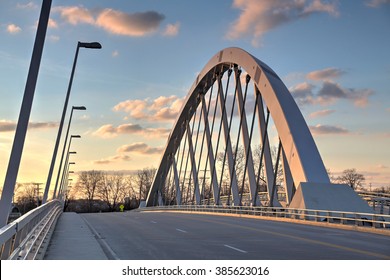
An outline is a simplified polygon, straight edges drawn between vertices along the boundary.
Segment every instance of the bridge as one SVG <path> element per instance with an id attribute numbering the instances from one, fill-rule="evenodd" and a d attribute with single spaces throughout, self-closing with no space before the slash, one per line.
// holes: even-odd
<path id="1" fill-rule="evenodd" d="M 86 214 L 62 213 L 63 201 L 55 199 L 44 204 L 0 229 L 1 259 L 255 259 L 390 259 L 390 216 L 388 212 L 389 199 L 369 199 L 375 203 L 381 202 L 381 213 L 377 213 L 350 186 L 331 183 L 310 131 L 299 109 L 287 88 L 275 72 L 265 63 L 242 49 L 228 47 L 214 55 L 200 72 L 190 90 L 170 134 L 146 201 L 140 209 L 122 213 L 102 213 Z M 60 193 L 59 198 L 65 197 Z"/>

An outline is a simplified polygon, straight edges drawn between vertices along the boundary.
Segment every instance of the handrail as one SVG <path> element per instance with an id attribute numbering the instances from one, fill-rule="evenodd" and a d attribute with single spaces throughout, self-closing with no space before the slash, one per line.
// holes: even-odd
<path id="1" fill-rule="evenodd" d="M 1 248 L 0 253 L 0 259 L 36 259 L 44 241 L 51 228 L 56 222 L 59 216 L 62 212 L 62 203 L 58 200 L 53 200 L 30 211 L 16 220 L 0 229 L 0 244 Z"/>
<path id="2" fill-rule="evenodd" d="M 219 213 L 242 214 L 259 216 L 300 220 L 338 224 L 361 226 L 369 226 L 373 228 L 381 228 L 390 230 L 390 215 L 339 211 L 334 211 L 311 209 L 286 208 L 280 207 L 263 207 L 241 206 L 230 206 L 218 205 L 214 206 L 210 205 L 184 205 L 176 206 L 162 206 L 139 208 L 139 211 L 177 210 L 180 211 L 189 211 L 210 212 Z"/>

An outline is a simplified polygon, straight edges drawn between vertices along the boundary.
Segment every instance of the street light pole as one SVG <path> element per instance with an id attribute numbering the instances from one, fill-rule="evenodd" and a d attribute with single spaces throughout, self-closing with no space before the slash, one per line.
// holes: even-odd
<path id="1" fill-rule="evenodd" d="M 68 148 L 66 154 L 67 155 L 66 158 L 64 166 L 62 173 L 61 180 L 59 187 L 61 188 L 63 183 L 64 177 L 66 166 L 68 163 L 69 158 L 69 154 L 74 154 L 77 152 L 70 152 L 70 148 L 72 143 L 72 139 L 75 138 L 81 138 L 81 136 L 79 135 L 71 135 L 69 142 Z M 57 190 L 55 190 L 55 192 L 53 194 L 53 199 L 57 198 Z M 58 194 L 60 191 L 61 190 L 58 190 Z"/>
<path id="2" fill-rule="evenodd" d="M 84 42 L 78 42 L 77 46 L 74 60 L 73 64 L 69 83 L 65 101 L 61 119 L 60 125 L 58 130 L 57 137 L 54 149 L 50 166 L 48 176 L 46 183 L 44 198 L 45 202 L 47 199 L 47 197 L 50 186 L 52 175 L 54 168 L 55 162 L 62 131 L 64 121 L 70 94 L 73 81 L 74 74 L 76 66 L 79 50 L 80 47 L 84 48 L 97 49 L 101 49 L 101 44 L 97 42 L 88 43 Z"/>
<path id="3" fill-rule="evenodd" d="M 68 162 L 64 168 L 63 181 L 60 187 L 59 193 L 58 195 L 58 199 L 61 200 L 62 200 L 64 192 L 66 188 L 67 180 L 68 180 L 69 172 L 70 165 L 75 164 L 75 162 Z M 69 157 L 69 154 L 68 155 Z"/>
<path id="4" fill-rule="evenodd" d="M 86 110 L 86 107 L 82 106 L 72 106 L 71 115 L 70 113 L 69 121 L 66 134 L 61 157 L 60 164 L 58 170 L 58 172 L 55 185 L 54 194 L 57 192 L 58 183 L 60 176 L 61 171 L 66 147 L 69 133 L 70 128 L 73 114 L 73 110 Z M 46 203 L 47 197 L 48 195 L 45 191 L 45 194 L 43 198 L 42 204 Z M 54 200 L 54 195 L 53 198 Z"/>
<path id="5" fill-rule="evenodd" d="M 43 0 L 38 25 L 34 46 L 27 79 L 22 103 L 10 157 L 0 202 L 0 228 L 7 224 L 15 186 L 18 173 L 29 121 L 33 101 L 39 70 L 44 44 L 51 7 L 52 0 Z"/>

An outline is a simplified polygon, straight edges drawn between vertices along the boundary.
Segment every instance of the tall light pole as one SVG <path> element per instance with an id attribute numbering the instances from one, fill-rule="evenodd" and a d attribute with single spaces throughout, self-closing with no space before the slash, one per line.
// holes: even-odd
<path id="1" fill-rule="evenodd" d="M 57 189 L 63 162 L 63 160 L 67 143 L 68 137 L 72 119 L 74 109 L 75 110 L 86 110 L 86 107 L 82 106 L 72 106 L 71 115 L 70 113 L 69 121 L 66 134 L 61 157 L 60 164 L 58 170 L 58 172 L 55 185 L 54 193 L 56 193 Z M 48 190 L 45 189 L 44 198 L 43 196 L 42 204 L 46 203 L 48 195 Z"/>
<path id="2" fill-rule="evenodd" d="M 71 135 L 69 142 L 68 149 L 66 155 L 67 153 L 65 164 L 62 173 L 60 185 L 60 189 L 62 187 L 65 171 L 66 165 L 68 164 L 69 158 L 69 154 L 74 154 L 77 152 L 70 152 L 70 148 L 72 143 L 72 139 L 75 138 L 81 138 L 81 136 L 79 135 Z M 57 198 L 57 188 L 56 188 L 53 194 L 53 199 Z M 58 191 L 59 193 L 59 190 Z"/>
<path id="3" fill-rule="evenodd" d="M 20 164 L 23 149 L 34 96 L 39 70 L 44 44 L 47 28 L 52 0 L 43 0 L 34 46 L 27 79 L 22 103 L 16 130 L 5 179 L 0 204 L 0 228 L 7 224 L 10 209 L 15 186 Z"/>
<path id="4" fill-rule="evenodd" d="M 78 56 L 79 48 L 100 49 L 102 47 L 100 43 L 96 42 L 87 43 L 85 42 L 78 42 L 77 45 L 75 56 L 72 69 L 69 83 L 65 101 L 63 110 L 60 124 L 54 149 L 50 166 L 48 176 L 46 183 L 44 198 L 48 199 L 47 198 L 47 196 L 50 186 L 52 175 L 54 168 L 55 162 L 62 131 L 64 121 L 70 94 L 73 81 L 74 74 Z"/>
<path id="5" fill-rule="evenodd" d="M 61 201 L 63 197 L 63 195 L 66 189 L 66 185 L 68 184 L 69 171 L 70 165 L 72 165 L 77 164 L 74 162 L 70 162 L 65 165 L 67 166 L 64 166 L 64 170 L 63 179 L 64 179 L 60 187 L 60 188 L 59 192 L 58 197 Z"/>

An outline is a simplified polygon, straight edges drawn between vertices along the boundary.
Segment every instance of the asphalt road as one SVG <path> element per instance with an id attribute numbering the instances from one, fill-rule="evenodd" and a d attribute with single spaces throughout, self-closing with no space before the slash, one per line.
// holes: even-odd
<path id="1" fill-rule="evenodd" d="M 206 259 L 227 260 L 231 259 L 286 260 L 329 260 L 390 259 L 390 237 L 381 235 L 345 230 L 273 221 L 232 217 L 205 215 L 196 215 L 184 213 L 142 212 L 129 212 L 121 213 L 108 213 L 82 214 L 82 216 L 97 234 L 99 241 L 103 246 L 110 259 L 167 260 L 179 259 L 183 260 L 192 259 L 199 260 Z"/>

